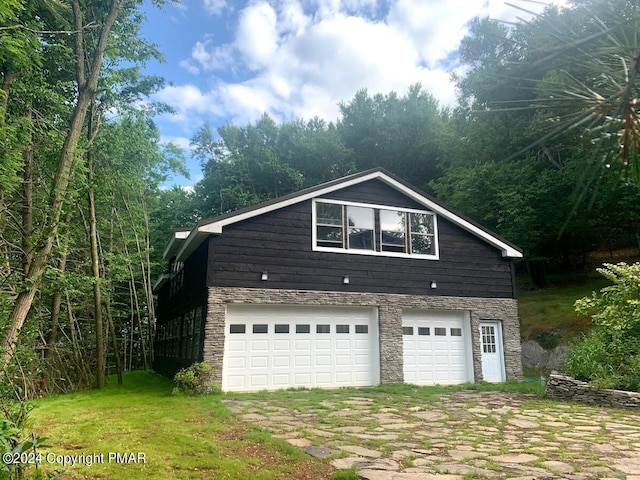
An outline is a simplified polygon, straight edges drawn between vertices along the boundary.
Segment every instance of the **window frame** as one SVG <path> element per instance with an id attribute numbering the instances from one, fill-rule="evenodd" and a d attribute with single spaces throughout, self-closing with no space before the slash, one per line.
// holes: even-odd
<path id="1" fill-rule="evenodd" d="M 327 199 L 314 199 L 312 201 L 312 251 L 364 255 L 439 260 L 438 223 L 438 215 L 432 211 L 407 208 L 385 205 L 373 204 Z M 374 221 L 373 244 L 373 250 L 356 249 L 348 248 L 348 226 L 343 225 L 343 241 L 341 247 L 318 246 L 318 240 L 317 203 L 337 204 L 343 207 L 343 224 L 346 223 L 346 207 L 360 207 L 373 209 Z M 382 251 L 382 227 L 379 214 L 381 210 L 403 212 L 405 216 L 405 252 Z M 410 239 L 412 235 L 409 216 L 410 213 L 431 215 L 433 222 L 433 254 L 411 253 Z"/>

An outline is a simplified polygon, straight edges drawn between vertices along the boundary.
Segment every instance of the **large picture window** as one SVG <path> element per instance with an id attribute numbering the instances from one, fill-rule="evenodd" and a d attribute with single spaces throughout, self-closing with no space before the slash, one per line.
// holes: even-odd
<path id="1" fill-rule="evenodd" d="M 375 254 L 390 256 L 415 256 L 434 259 L 438 259 L 436 218 L 434 213 L 423 211 L 372 206 L 317 200 L 315 204 L 315 228 L 314 250 L 337 251 L 348 253 Z"/>

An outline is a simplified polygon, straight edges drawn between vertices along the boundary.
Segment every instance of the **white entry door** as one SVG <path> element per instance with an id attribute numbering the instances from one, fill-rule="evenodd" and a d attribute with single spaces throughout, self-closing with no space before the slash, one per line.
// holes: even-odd
<path id="1" fill-rule="evenodd" d="M 277 305 L 227 305 L 223 366 L 222 389 L 226 391 L 253 391 L 265 389 L 269 390 L 296 387 L 321 387 L 370 386 L 379 384 L 379 358 L 377 312 L 375 308 Z"/>
<path id="2" fill-rule="evenodd" d="M 503 351 L 502 328 L 501 322 L 495 321 L 482 321 L 480 325 L 481 356 L 482 370 L 484 381 L 495 383 L 503 382 L 505 380 Z"/>

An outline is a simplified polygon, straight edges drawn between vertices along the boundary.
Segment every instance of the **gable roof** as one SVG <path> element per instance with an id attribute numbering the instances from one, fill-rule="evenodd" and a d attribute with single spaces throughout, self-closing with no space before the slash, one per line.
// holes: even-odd
<path id="1" fill-rule="evenodd" d="M 163 256 L 168 259 L 176 252 L 176 260 L 181 262 L 188 258 L 205 239 L 212 234 L 221 234 L 225 226 L 245 220 L 336 191 L 354 185 L 376 179 L 381 181 L 409 197 L 426 208 L 501 250 L 503 257 L 514 258 L 522 258 L 522 252 L 519 248 L 473 221 L 453 211 L 425 193 L 414 187 L 382 168 L 375 168 L 338 179 L 252 206 L 200 221 L 187 235 L 188 230 L 182 229 L 174 230 L 174 235 L 165 249 Z"/>

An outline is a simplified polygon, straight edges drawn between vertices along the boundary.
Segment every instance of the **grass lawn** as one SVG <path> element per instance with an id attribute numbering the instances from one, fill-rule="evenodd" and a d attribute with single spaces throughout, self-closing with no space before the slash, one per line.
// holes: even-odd
<path id="1" fill-rule="evenodd" d="M 611 282 L 599 275 L 595 274 L 576 281 L 554 285 L 545 289 L 530 291 L 522 291 L 518 293 L 518 304 L 521 327 L 521 335 L 524 341 L 535 338 L 543 333 L 554 333 L 559 335 L 561 343 L 565 343 L 569 339 L 587 331 L 592 326 L 591 317 L 577 315 L 573 307 L 576 300 L 585 296 L 591 296 L 593 291 L 598 291 Z"/>
<path id="2" fill-rule="evenodd" d="M 559 336 L 560 344 L 566 344 L 571 338 L 589 330 L 592 325 L 590 317 L 576 315 L 574 308 L 574 304 L 576 300 L 585 296 L 591 296 L 593 290 L 597 292 L 611 283 L 595 270 L 604 263 L 614 263 L 625 262 L 629 264 L 640 261 L 637 248 L 628 248 L 611 252 L 592 252 L 588 257 L 586 266 L 581 270 L 546 275 L 547 287 L 540 290 L 527 290 L 528 280 L 523 277 L 518 277 L 518 303 L 521 326 L 521 335 L 523 340 L 537 339 L 541 334 L 554 333 Z"/>
<path id="3" fill-rule="evenodd" d="M 36 407 L 31 414 L 32 429 L 40 436 L 48 437 L 51 447 L 42 450 L 44 459 L 54 459 L 54 464 L 42 463 L 44 471 L 62 470 L 61 478 L 105 479 L 124 478 L 128 480 L 152 478 L 181 479 L 306 479 L 311 480 L 328 478 L 332 469 L 327 462 L 316 460 L 282 440 L 276 439 L 239 421 L 229 413 L 220 395 L 193 397 L 171 395 L 172 382 L 152 372 L 131 372 L 126 375 L 122 386 L 117 385 L 114 377 L 109 378 L 110 384 L 106 389 L 49 397 L 35 402 Z M 60 464 L 63 455 L 74 456 L 79 464 L 64 466 Z M 118 462 L 116 457 L 109 459 L 109 453 L 127 454 L 126 462 Z"/>
<path id="4" fill-rule="evenodd" d="M 333 472 L 328 460 L 315 459 L 264 430 L 255 429 L 229 412 L 223 401 L 247 398 L 246 394 L 209 395 L 193 397 L 171 395 L 172 382 L 152 372 L 126 373 L 123 386 L 116 385 L 115 378 L 111 377 L 109 386 L 102 390 L 54 396 L 37 400 L 30 417 L 32 430 L 39 436 L 49 437 L 51 446 L 41 451 L 44 459 L 42 467 L 45 472 L 61 471 L 60 478 L 78 479 L 125 478 L 129 480 L 147 478 L 188 479 L 292 479 L 309 480 L 353 478 L 352 472 Z M 494 385 L 486 384 L 440 387 L 418 387 L 410 385 L 387 385 L 361 389 L 349 388 L 330 390 L 292 390 L 252 394 L 251 398 L 265 398 L 293 408 L 298 404 L 302 409 L 309 401 L 318 406 L 328 398 L 335 402 L 356 395 L 368 396 L 387 406 L 434 400 L 444 394 L 462 390 L 493 390 L 543 393 L 538 385 L 507 383 Z M 63 455 L 70 461 L 75 457 L 77 464 L 62 466 Z M 126 454 L 125 461 L 117 461 L 116 453 Z"/>

